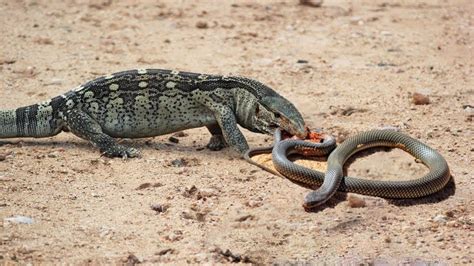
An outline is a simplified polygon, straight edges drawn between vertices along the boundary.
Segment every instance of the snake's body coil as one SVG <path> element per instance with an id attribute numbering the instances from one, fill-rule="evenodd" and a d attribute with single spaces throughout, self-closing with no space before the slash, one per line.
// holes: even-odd
<path id="1" fill-rule="evenodd" d="M 419 141 L 399 132 L 391 130 L 373 130 L 361 133 L 346 140 L 331 152 L 335 144 L 334 139 L 323 143 L 315 143 L 292 139 L 281 141 L 281 133 L 278 129 L 275 133 L 275 144 L 272 150 L 272 160 L 275 168 L 282 175 L 295 182 L 309 187 L 320 186 L 317 190 L 312 191 L 305 197 L 304 208 L 313 208 L 325 203 L 337 190 L 387 198 L 415 198 L 425 196 L 441 190 L 447 183 L 450 178 L 449 168 L 445 159 L 436 151 Z M 343 177 L 343 167 L 346 161 L 354 154 L 362 150 L 379 146 L 400 148 L 418 159 L 430 169 L 429 173 L 420 178 L 406 181 L 389 181 L 369 180 L 351 177 Z M 328 160 L 328 165 L 326 173 L 319 172 L 296 164 L 288 160 L 287 156 L 292 153 L 303 153 L 307 155 L 309 150 L 315 155 L 322 155 L 330 153 Z M 266 149 L 256 149 L 247 151 L 246 159 L 254 164 L 249 157 L 257 153 L 263 153 Z"/>

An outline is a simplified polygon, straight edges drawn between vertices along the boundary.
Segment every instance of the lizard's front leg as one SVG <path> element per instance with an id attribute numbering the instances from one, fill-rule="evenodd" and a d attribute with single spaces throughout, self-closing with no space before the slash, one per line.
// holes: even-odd
<path id="1" fill-rule="evenodd" d="M 135 157 L 139 155 L 139 151 L 136 149 L 118 144 L 112 137 L 104 133 L 99 123 L 96 121 L 89 115 L 85 112 L 79 109 L 71 109 L 66 112 L 64 119 L 67 127 L 72 133 L 79 137 L 90 141 L 94 145 L 98 147 L 105 155 L 112 157 Z"/>
<path id="2" fill-rule="evenodd" d="M 209 131 L 212 135 L 210 140 L 206 147 L 211 150 L 214 151 L 218 151 L 228 146 L 226 142 L 219 124 L 216 124 L 218 123 L 206 126 Z"/>
<path id="3" fill-rule="evenodd" d="M 228 145 L 241 154 L 244 154 L 249 148 L 249 147 L 245 138 L 241 131 L 238 129 L 236 118 L 232 109 L 227 106 L 223 105 L 219 105 L 217 106 L 213 106 L 212 109 L 222 135 Z M 213 135 L 214 137 L 219 135 Z"/>

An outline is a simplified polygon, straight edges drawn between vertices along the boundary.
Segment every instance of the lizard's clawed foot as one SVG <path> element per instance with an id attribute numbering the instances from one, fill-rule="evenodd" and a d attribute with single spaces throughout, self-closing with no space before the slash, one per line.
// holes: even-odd
<path id="1" fill-rule="evenodd" d="M 210 150 L 214 151 L 218 151 L 224 149 L 222 148 L 228 147 L 227 143 L 225 141 L 224 137 L 221 135 L 212 135 L 212 136 L 209 142 L 206 147 Z"/>
<path id="2" fill-rule="evenodd" d="M 121 157 L 124 159 L 130 158 L 139 157 L 140 153 L 141 152 L 137 149 L 120 145 L 116 145 L 116 146 L 110 148 L 110 149 L 103 151 L 103 155 L 107 156 L 108 157 Z"/>

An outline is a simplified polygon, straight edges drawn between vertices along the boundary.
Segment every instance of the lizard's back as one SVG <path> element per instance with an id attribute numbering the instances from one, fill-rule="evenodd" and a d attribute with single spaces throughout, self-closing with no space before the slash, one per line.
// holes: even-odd
<path id="1" fill-rule="evenodd" d="M 213 91 L 205 90 L 206 83 L 218 81 L 221 76 L 213 76 L 184 72 L 176 72 L 168 70 L 149 69 L 147 70 L 136 70 L 117 73 L 91 81 L 78 88 L 72 97 L 67 97 L 66 106 L 80 108 L 85 111 L 101 125 L 104 132 L 113 137 L 143 137 L 154 136 L 215 123 L 215 119 L 213 113 L 201 103 L 199 97 L 204 93 L 213 93 Z M 224 90 L 220 93 L 231 93 Z"/>

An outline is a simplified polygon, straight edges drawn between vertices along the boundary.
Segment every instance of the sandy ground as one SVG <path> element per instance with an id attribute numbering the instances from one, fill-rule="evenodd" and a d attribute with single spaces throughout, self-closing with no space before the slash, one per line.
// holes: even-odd
<path id="1" fill-rule="evenodd" d="M 384 199 L 356 195 L 357 199 L 365 201 L 365 207 L 353 208 L 341 193 L 320 212 L 306 213 L 300 205 L 307 190 L 250 165 L 230 150 L 213 152 L 203 149 L 210 136 L 204 128 L 186 131 L 177 144 L 170 142 L 169 136 L 123 141 L 142 150 L 142 158 L 126 160 L 105 158 L 87 142 L 67 133 L 44 139 L 9 139 L 0 145 L 0 258 L 3 262 L 86 263 L 220 263 L 224 262 L 271 263 L 397 263 L 436 262 L 450 264 L 472 264 L 474 259 L 473 138 L 474 97 L 473 66 L 474 6 L 470 0 L 422 1 L 326 1 L 321 8 L 302 6 L 295 1 L 134 1 L 4 1 L 0 2 L 0 105 L 3 110 L 47 100 L 99 75 L 135 68 L 164 68 L 206 73 L 242 75 L 261 80 L 295 103 L 310 125 L 343 139 L 358 132 L 381 127 L 395 127 L 439 150 L 449 162 L 455 184 L 435 195 L 423 199 L 390 201 Z M 403 178 L 420 175 L 426 170 L 401 151 L 375 154 L 357 161 L 350 167 L 349 174 L 370 178 Z M 268 145 L 272 137 L 246 132 L 250 146 Z M 431 102 L 426 105 L 414 105 L 412 96 L 417 92 L 427 95 Z M 8 219 L 19 215 L 33 218 L 33 224 L 19 224 Z"/>

